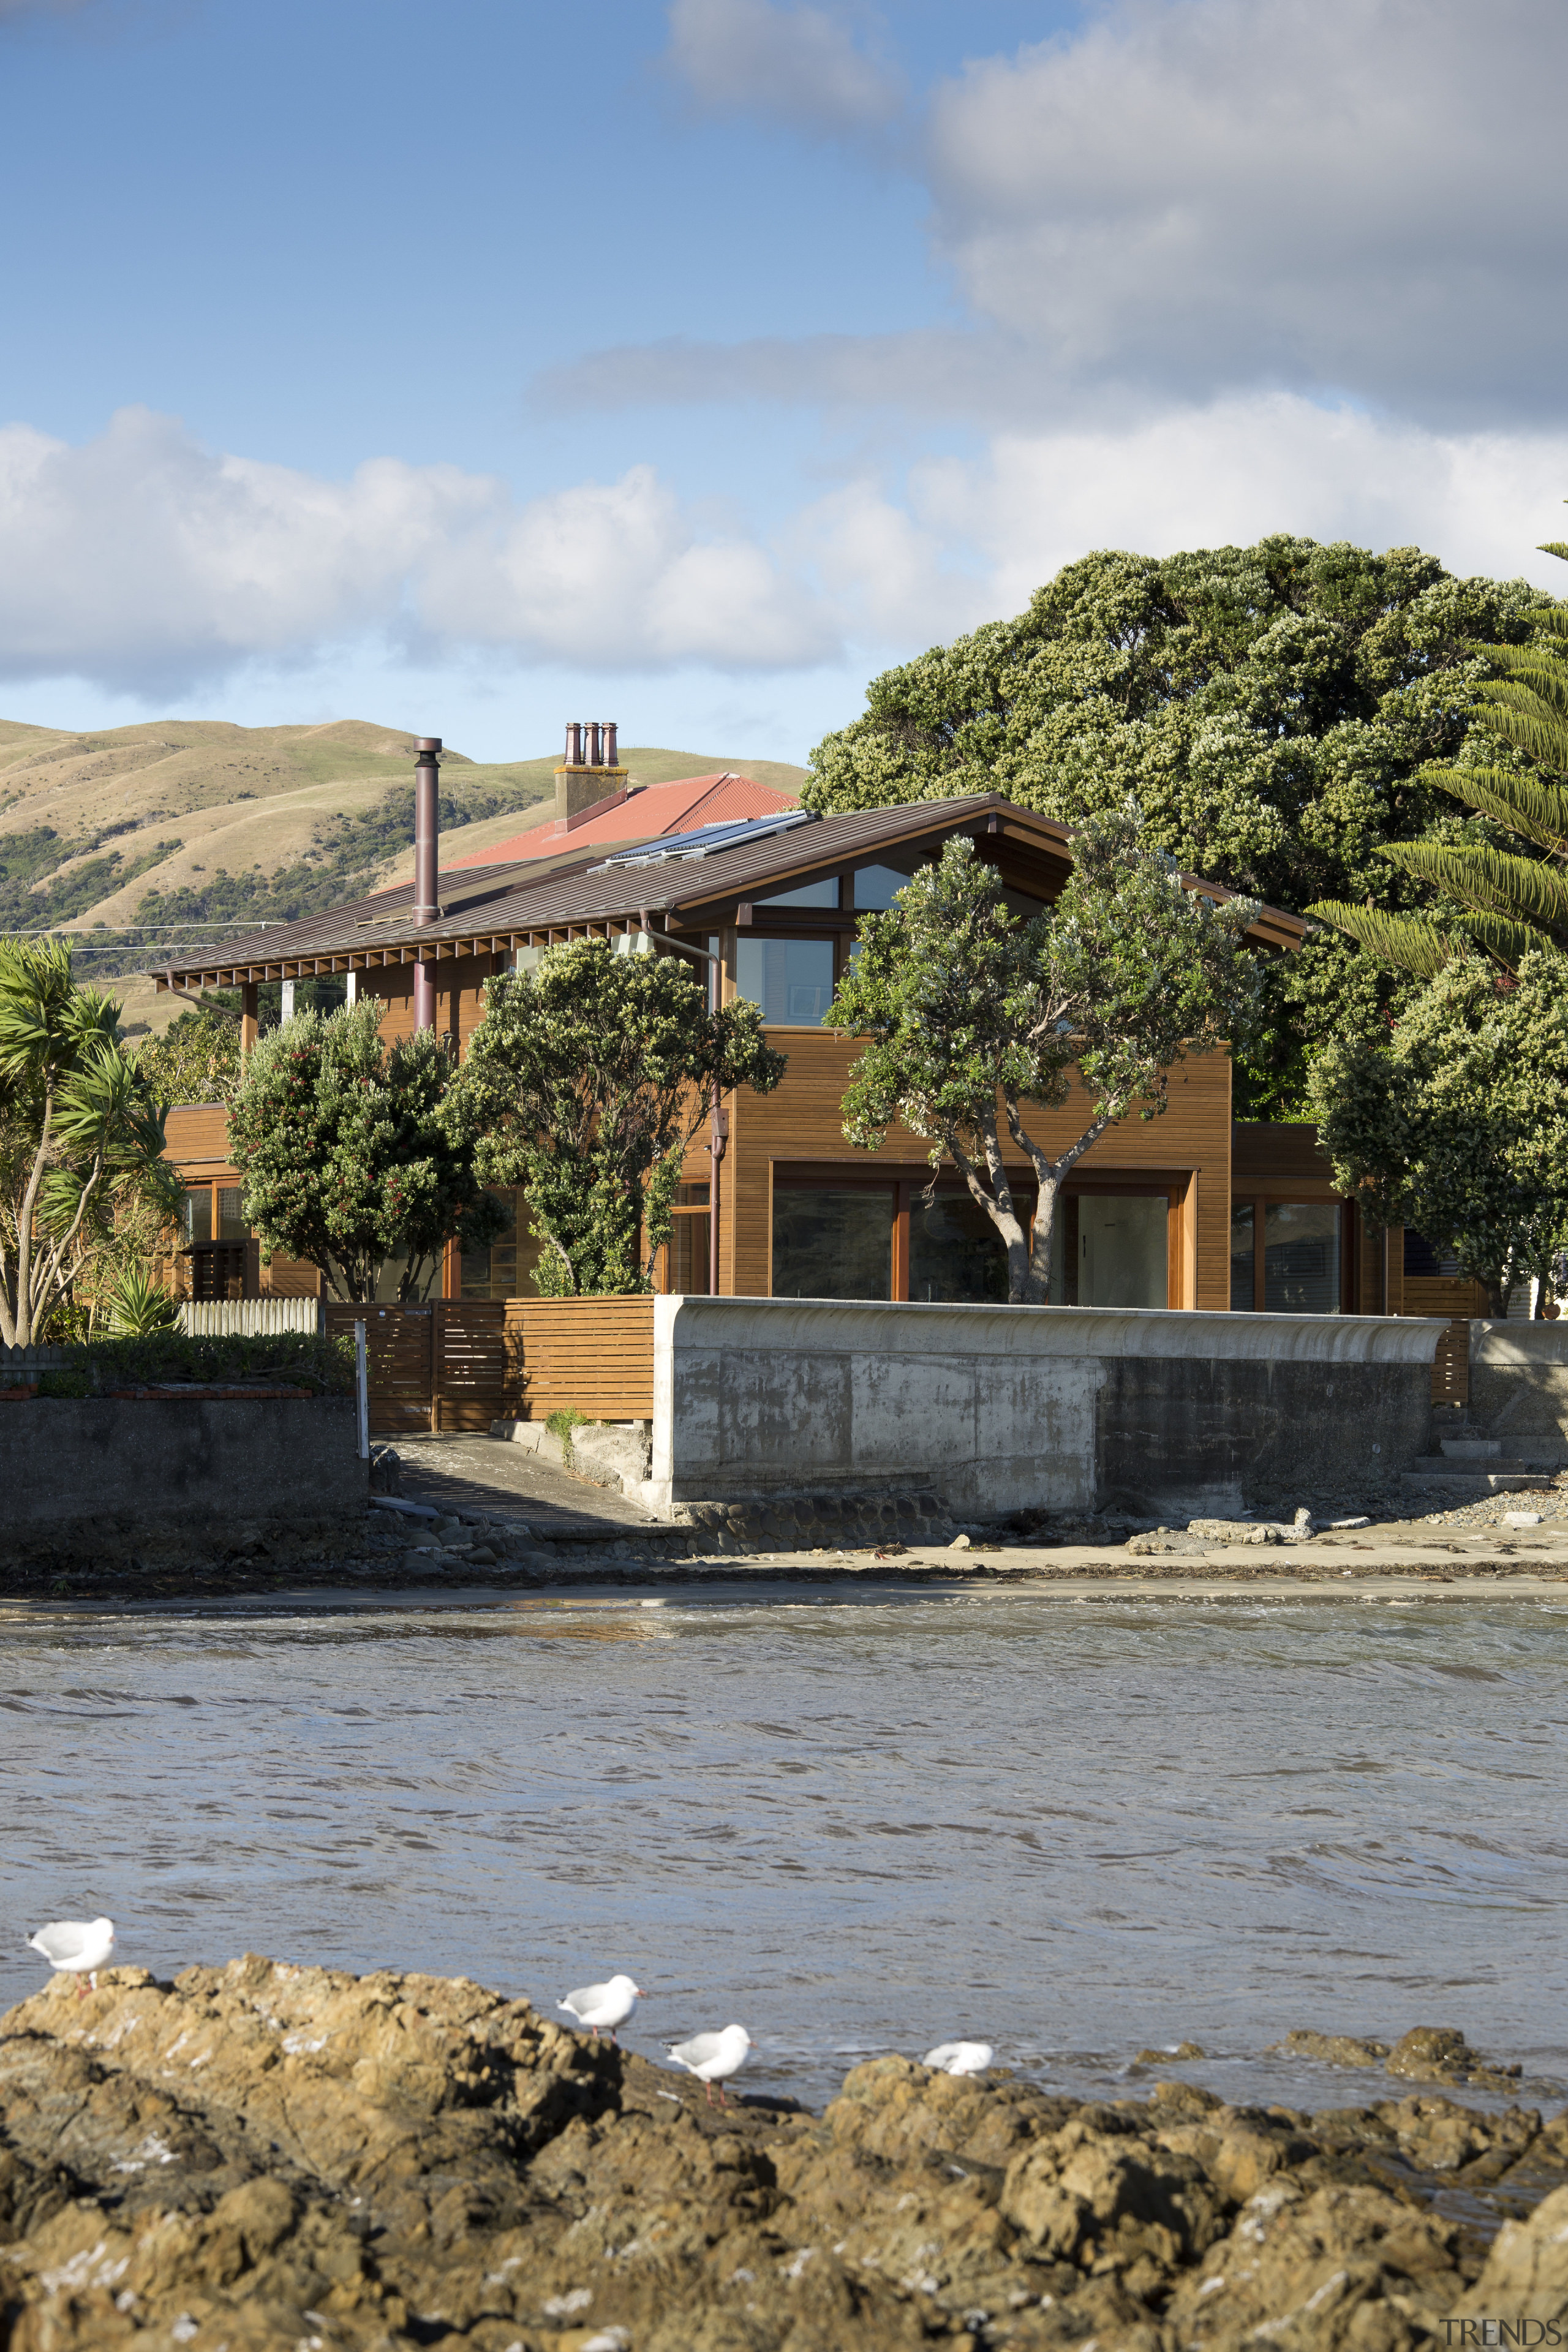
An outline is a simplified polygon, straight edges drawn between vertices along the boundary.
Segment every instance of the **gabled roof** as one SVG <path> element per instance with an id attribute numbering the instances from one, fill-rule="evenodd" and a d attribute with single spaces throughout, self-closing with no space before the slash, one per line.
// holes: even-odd
<path id="1" fill-rule="evenodd" d="M 708 929 L 752 921 L 754 899 L 895 851 L 967 833 L 996 848 L 1024 889 L 1052 898 L 1072 867 L 1068 829 L 994 793 L 906 803 L 808 821 L 781 832 L 760 824 L 754 835 L 711 847 L 696 842 L 682 855 L 675 842 L 633 832 L 617 845 L 567 843 L 554 860 L 444 869 L 439 885 L 440 918 L 426 927 L 412 923 L 413 883 L 207 950 L 204 962 L 170 966 L 154 977 L 176 987 L 217 986 L 493 953 L 641 927 L 700 938 Z M 1258 944 L 1296 948 L 1309 927 L 1299 916 L 1264 908 L 1248 934 Z M 607 863 L 609 848 L 635 846 L 640 839 L 662 853 L 658 863 Z M 1235 894 L 1199 877 L 1184 877 L 1189 885 L 1218 901 Z M 796 922 L 852 919 L 795 915 Z"/>
<path id="2" fill-rule="evenodd" d="M 600 815 L 586 812 L 576 820 L 540 824 L 502 843 L 452 859 L 453 869 L 507 862 L 531 862 L 557 853 L 563 844 L 595 845 L 677 834 L 718 822 L 749 820 L 797 805 L 796 797 L 731 771 L 676 780 L 617 797 Z"/>

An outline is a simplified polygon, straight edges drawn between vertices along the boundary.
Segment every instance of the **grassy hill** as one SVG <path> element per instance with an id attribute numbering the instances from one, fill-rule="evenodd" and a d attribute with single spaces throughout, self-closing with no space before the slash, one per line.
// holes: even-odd
<path id="1" fill-rule="evenodd" d="M 222 721 L 162 722 L 85 734 L 0 721 L 0 932 L 54 926 L 110 927 L 100 954 L 85 941 L 78 957 L 81 976 L 110 978 L 157 959 L 153 934 L 128 945 L 111 928 L 134 922 L 173 926 L 164 939 L 197 937 L 196 924 L 234 931 L 258 920 L 289 919 L 364 893 L 412 866 L 414 737 L 361 721 L 249 730 Z M 478 763 L 451 750 L 442 756 L 442 830 L 464 832 L 463 850 L 486 846 L 552 814 L 554 754 L 514 762 Z M 636 747 L 621 753 L 635 780 L 650 783 L 731 767 L 786 791 L 797 790 L 805 772 L 785 763 Z M 134 989 L 125 1010 L 151 1016 L 151 992 Z M 166 996 L 156 1001 L 160 1017 L 176 1008 Z"/>

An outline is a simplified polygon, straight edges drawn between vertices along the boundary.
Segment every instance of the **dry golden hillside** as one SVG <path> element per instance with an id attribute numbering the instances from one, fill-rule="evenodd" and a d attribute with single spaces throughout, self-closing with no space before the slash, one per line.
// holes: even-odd
<path id="1" fill-rule="evenodd" d="M 75 933 L 108 927 L 100 943 L 83 939 L 77 960 L 82 977 L 123 973 L 181 940 L 235 931 L 258 920 L 288 919 L 368 891 L 403 867 L 411 838 L 414 737 L 359 720 L 251 730 L 222 721 L 158 722 L 88 734 L 0 721 L 0 932 L 67 926 Z M 447 835 L 461 830 L 465 852 L 517 834 L 520 813 L 552 814 L 555 754 L 515 762 L 478 763 L 449 749 L 442 765 L 442 824 Z M 731 767 L 793 793 L 805 772 L 790 764 L 639 747 L 621 753 L 635 780 L 651 784 Z"/>

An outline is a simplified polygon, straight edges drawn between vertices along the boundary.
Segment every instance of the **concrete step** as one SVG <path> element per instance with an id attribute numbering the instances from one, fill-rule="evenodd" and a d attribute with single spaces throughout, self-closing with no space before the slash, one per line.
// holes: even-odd
<path id="1" fill-rule="evenodd" d="M 1499 1458 L 1474 1464 L 1456 1461 L 1440 1456 L 1419 1461 L 1401 1475 L 1404 1486 L 1434 1489 L 1472 1496 L 1541 1486 L 1551 1484 L 1551 1473 L 1526 1470 L 1521 1461 Z"/>

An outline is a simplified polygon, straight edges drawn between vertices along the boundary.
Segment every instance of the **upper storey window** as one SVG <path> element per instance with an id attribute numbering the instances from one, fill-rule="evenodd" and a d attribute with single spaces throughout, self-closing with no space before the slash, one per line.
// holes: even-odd
<path id="1" fill-rule="evenodd" d="M 853 876 L 854 908 L 858 911 L 885 911 L 891 908 L 897 893 L 905 887 L 911 877 L 906 873 L 884 865 L 873 865 L 858 869 Z"/>
<path id="2" fill-rule="evenodd" d="M 834 994 L 834 950 L 831 939 L 742 937 L 737 945 L 736 986 L 738 994 L 759 1004 L 765 1024 L 787 1025 L 820 1025 L 826 1017 Z"/>
<path id="3" fill-rule="evenodd" d="M 840 903 L 838 877 L 834 876 L 784 891 L 769 894 L 756 903 L 771 908 L 796 908 L 837 910 Z"/>

